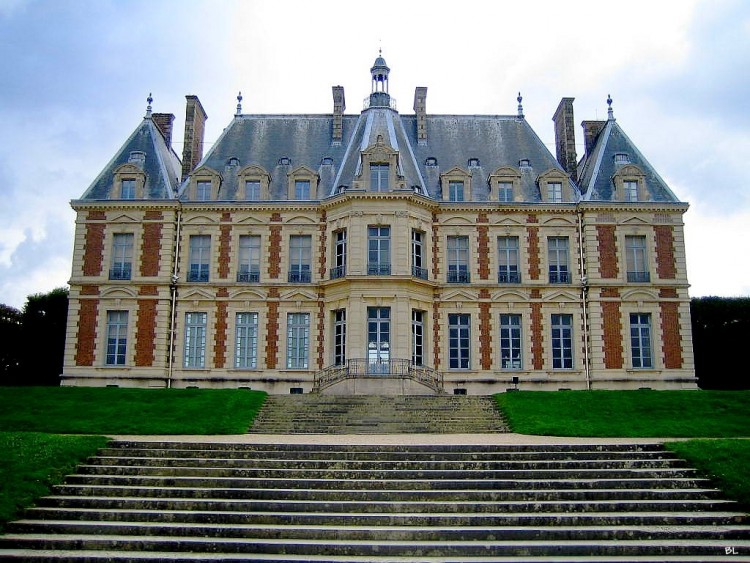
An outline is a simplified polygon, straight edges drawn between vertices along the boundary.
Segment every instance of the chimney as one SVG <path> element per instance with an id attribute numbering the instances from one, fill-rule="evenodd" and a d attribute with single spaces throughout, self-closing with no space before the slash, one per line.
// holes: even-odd
<path id="1" fill-rule="evenodd" d="M 597 139 L 599 135 L 604 128 L 607 122 L 605 121 L 596 121 L 591 120 L 587 121 L 583 121 L 581 125 L 582 125 L 584 132 L 585 153 L 587 156 L 591 154 Z"/>
<path id="2" fill-rule="evenodd" d="M 203 154 L 203 147 L 205 124 L 207 116 L 197 96 L 193 95 L 187 95 L 186 116 L 185 122 L 184 143 L 182 165 L 182 178 L 185 179 L 195 168 L 202 158 Z"/>
<path id="3" fill-rule="evenodd" d="M 575 182 L 577 179 L 577 159 L 575 143 L 574 120 L 573 104 L 574 98 L 565 97 L 561 99 L 552 119 L 553 119 L 555 131 L 556 155 L 558 161 L 563 168 L 571 177 Z"/>
<path id="4" fill-rule="evenodd" d="M 173 125 L 175 114 L 159 113 L 152 113 L 152 120 L 164 137 L 167 147 L 171 148 Z"/>
<path id="5" fill-rule="evenodd" d="M 341 86 L 333 86 L 332 89 L 334 105 L 333 114 L 332 145 L 340 145 L 343 138 L 343 113 L 346 109 L 345 105 L 344 88 Z"/>
<path id="6" fill-rule="evenodd" d="M 414 104 L 414 110 L 416 114 L 417 132 L 418 145 L 427 145 L 426 110 L 426 99 L 427 87 L 415 87 Z"/>

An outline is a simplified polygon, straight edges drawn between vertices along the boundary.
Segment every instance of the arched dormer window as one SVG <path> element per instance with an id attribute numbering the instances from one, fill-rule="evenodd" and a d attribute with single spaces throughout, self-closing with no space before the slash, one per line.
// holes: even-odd
<path id="1" fill-rule="evenodd" d="M 238 185 L 237 196 L 238 200 L 251 201 L 260 201 L 269 199 L 269 189 L 271 178 L 270 174 L 260 166 L 250 165 L 241 169 L 238 173 Z"/>
<path id="2" fill-rule="evenodd" d="M 404 178 L 398 174 L 398 152 L 384 143 L 382 136 L 378 136 L 376 143 L 361 152 L 361 167 L 360 172 L 353 182 L 353 188 L 376 192 L 388 192 L 398 189 L 406 189 Z"/>
<path id="3" fill-rule="evenodd" d="M 141 168 L 131 163 L 127 163 L 116 168 L 113 175 L 113 187 L 110 193 L 110 199 L 120 199 L 127 200 L 144 199 L 146 175 Z"/>
<path id="4" fill-rule="evenodd" d="M 466 201 L 471 201 L 472 195 L 471 176 L 469 172 L 459 167 L 454 167 L 440 175 L 442 198 L 445 201 L 457 202 Z"/>
<path id="5" fill-rule="evenodd" d="M 317 172 L 305 166 L 301 166 L 288 173 L 288 200 L 313 200 L 317 199 L 317 190 L 319 179 Z"/>
<path id="6" fill-rule="evenodd" d="M 220 174 L 214 170 L 208 167 L 201 167 L 191 174 L 188 192 L 188 198 L 192 201 L 200 202 L 203 201 L 215 201 L 219 199 L 219 191 L 222 179 Z"/>
<path id="7" fill-rule="evenodd" d="M 645 184 L 645 174 L 639 167 L 633 164 L 629 164 L 621 167 L 613 176 L 612 179 L 614 186 L 613 200 L 627 202 L 648 201 L 648 196 Z"/>
<path id="8" fill-rule="evenodd" d="M 537 181 L 542 201 L 546 203 L 561 203 L 574 201 L 574 199 L 567 174 L 557 169 L 550 169 L 538 176 Z"/>
<path id="9" fill-rule="evenodd" d="M 490 190 L 490 200 L 505 203 L 522 200 L 521 187 L 521 173 L 519 169 L 511 166 L 497 168 L 488 178 Z"/>

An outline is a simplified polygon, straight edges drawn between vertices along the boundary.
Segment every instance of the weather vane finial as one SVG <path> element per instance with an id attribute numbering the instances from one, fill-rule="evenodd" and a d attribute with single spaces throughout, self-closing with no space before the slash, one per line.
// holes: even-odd
<path id="1" fill-rule="evenodd" d="M 152 110 L 152 101 L 153 103 L 152 93 L 150 92 L 147 99 L 147 104 L 146 115 L 147 117 L 151 116 Z"/>
<path id="2" fill-rule="evenodd" d="M 613 120 L 614 122 L 614 118 L 612 106 L 612 101 L 613 101 L 610 94 L 608 94 L 607 102 L 608 106 L 608 120 Z"/>
<path id="3" fill-rule="evenodd" d="M 241 93 L 241 91 L 239 91 L 237 97 L 237 102 L 238 100 L 236 111 L 236 115 L 238 116 L 242 114 L 242 108 L 241 104 L 243 97 Z"/>
<path id="4" fill-rule="evenodd" d="M 522 101 L 523 99 L 521 95 L 520 91 L 519 91 L 517 99 L 518 105 L 518 115 L 519 119 L 524 117 L 523 110 Z"/>

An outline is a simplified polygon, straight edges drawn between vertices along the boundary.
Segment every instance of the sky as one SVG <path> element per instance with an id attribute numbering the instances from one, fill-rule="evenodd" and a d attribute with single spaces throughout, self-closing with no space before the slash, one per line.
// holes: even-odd
<path id="1" fill-rule="evenodd" d="M 149 93 L 153 93 L 153 112 L 176 114 L 172 146 L 181 157 L 186 94 L 198 95 L 207 113 L 206 152 L 232 119 L 240 90 L 244 113 L 332 113 L 331 85 L 344 85 L 348 114 L 358 114 L 370 89 L 369 71 L 380 48 L 390 68 L 390 92 L 402 114 L 411 114 L 415 86 L 427 86 L 427 114 L 516 114 L 518 91 L 522 92 L 525 117 L 554 155 L 553 113 L 562 97 L 574 97 L 575 120 L 606 119 L 608 94 L 618 123 L 682 201 L 691 204 L 684 221 L 691 296 L 750 296 L 750 264 L 744 244 L 750 243 L 750 189 L 747 177 L 750 155 L 750 2 L 739 0 L 631 0 L 621 3 L 580 0 L 456 1 L 429 0 L 360 2 L 325 0 L 0 0 L 0 302 L 21 309 L 28 295 L 66 285 L 70 276 L 75 216 L 69 202 L 80 197 L 144 117 Z M 583 154 L 581 127 L 576 131 L 579 157 Z"/>

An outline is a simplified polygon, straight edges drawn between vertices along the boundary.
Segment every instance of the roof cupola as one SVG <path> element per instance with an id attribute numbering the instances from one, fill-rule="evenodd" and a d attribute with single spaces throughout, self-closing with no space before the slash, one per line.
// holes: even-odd
<path id="1" fill-rule="evenodd" d="M 379 55 L 376 59 L 374 64 L 371 69 L 372 85 L 372 90 L 370 96 L 370 107 L 390 107 L 390 99 L 388 81 L 389 69 L 384 58 L 382 56 L 382 50 L 379 50 Z"/>

